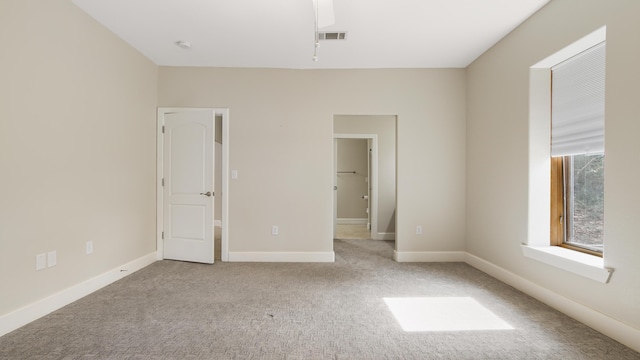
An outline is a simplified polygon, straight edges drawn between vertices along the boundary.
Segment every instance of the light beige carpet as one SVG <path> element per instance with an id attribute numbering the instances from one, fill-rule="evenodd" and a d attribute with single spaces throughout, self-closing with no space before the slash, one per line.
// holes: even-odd
<path id="1" fill-rule="evenodd" d="M 433 359 L 471 360 L 483 359 L 640 360 L 640 354 L 464 263 L 396 263 L 392 258 L 394 243 L 390 241 L 335 240 L 336 263 L 217 263 L 208 265 L 174 261 L 159 261 L 43 318 L 0 338 L 0 359 L 133 359 L 140 360 L 181 359 Z M 509 329 L 458 329 L 447 331 L 405 331 L 388 306 L 388 300 L 425 299 L 431 304 L 458 304 L 460 299 L 471 299 L 509 325 Z M 444 312 L 444 320 L 458 318 L 458 313 Z M 443 313 L 423 312 L 427 315 L 443 319 Z"/>

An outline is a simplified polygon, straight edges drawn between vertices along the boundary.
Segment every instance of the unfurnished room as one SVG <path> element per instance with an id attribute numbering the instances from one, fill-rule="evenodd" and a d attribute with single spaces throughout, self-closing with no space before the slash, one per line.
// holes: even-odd
<path id="1" fill-rule="evenodd" d="M 635 184 L 640 174 L 640 21 L 640 0 L 270 0 L 0 0 L 0 359 L 640 359 L 640 188 Z"/>

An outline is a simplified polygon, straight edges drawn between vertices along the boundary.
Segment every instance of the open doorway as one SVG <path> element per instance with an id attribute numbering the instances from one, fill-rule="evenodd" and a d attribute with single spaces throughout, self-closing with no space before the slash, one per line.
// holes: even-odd
<path id="1" fill-rule="evenodd" d="M 373 204 L 373 185 L 377 183 L 377 168 L 372 170 L 374 150 L 377 154 L 377 134 L 334 134 L 334 151 L 336 172 L 335 177 L 335 212 L 334 239 L 371 239 L 371 228 L 377 228 L 377 219 L 372 216 L 376 212 L 371 209 L 377 209 L 377 203 Z"/>
<path id="2" fill-rule="evenodd" d="M 334 115 L 334 239 L 356 239 L 395 240 L 396 188 L 396 115 Z"/>
<path id="3" fill-rule="evenodd" d="M 214 145 L 215 149 L 214 172 L 214 192 L 219 195 L 214 197 L 214 261 L 222 261 L 222 198 L 221 194 L 223 193 L 222 186 L 223 178 L 222 174 L 223 150 L 223 116 L 219 113 L 215 113 L 215 140 Z"/>

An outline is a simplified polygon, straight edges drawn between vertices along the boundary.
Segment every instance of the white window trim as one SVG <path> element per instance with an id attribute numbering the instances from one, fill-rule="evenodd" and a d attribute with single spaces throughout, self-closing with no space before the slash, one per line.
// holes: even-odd
<path id="1" fill-rule="evenodd" d="M 558 246 L 531 246 L 524 244 L 522 246 L 523 256 L 564 270 L 602 283 L 608 283 L 612 274 L 613 270 L 604 266 L 604 259 L 600 257 L 565 248 Z"/>
<path id="2" fill-rule="evenodd" d="M 608 283 L 614 269 L 605 267 L 605 259 L 600 257 L 556 246 L 551 246 L 549 237 L 550 231 L 549 217 L 550 177 L 550 71 L 552 66 L 606 40 L 606 26 L 597 30 L 531 66 L 530 71 L 529 174 L 528 238 L 527 243 L 522 245 L 523 256 L 566 271 L 603 283 Z"/>

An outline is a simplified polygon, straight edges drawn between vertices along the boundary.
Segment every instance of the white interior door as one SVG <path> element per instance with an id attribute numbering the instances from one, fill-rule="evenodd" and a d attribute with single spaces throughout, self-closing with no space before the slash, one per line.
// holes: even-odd
<path id="1" fill-rule="evenodd" d="M 163 176 L 164 180 L 163 195 L 164 250 L 163 258 L 170 259 L 206 263 L 214 263 L 214 162 L 215 116 L 213 110 L 188 110 L 164 114 Z"/>

